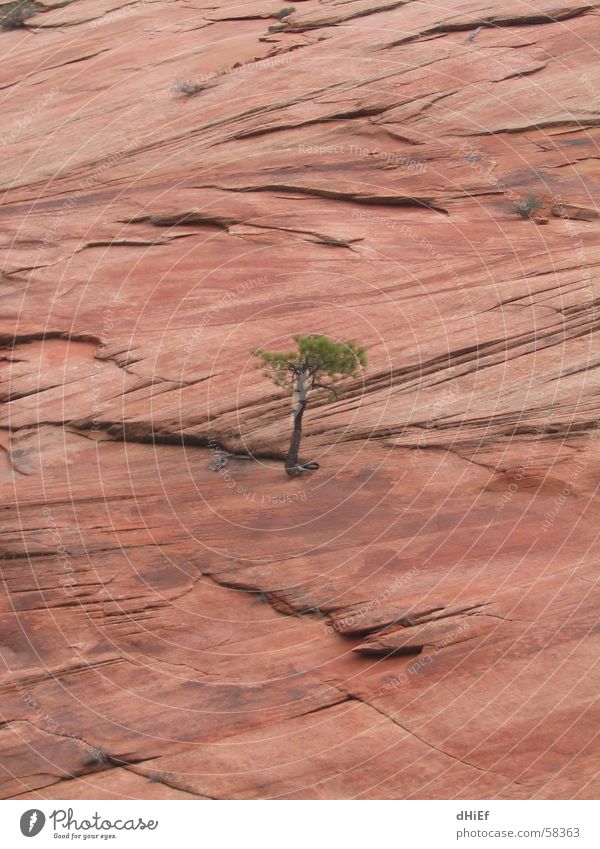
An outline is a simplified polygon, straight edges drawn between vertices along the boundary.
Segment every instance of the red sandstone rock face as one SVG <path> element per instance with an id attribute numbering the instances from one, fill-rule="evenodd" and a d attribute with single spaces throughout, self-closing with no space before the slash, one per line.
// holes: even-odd
<path id="1" fill-rule="evenodd" d="M 598 397 L 597 305 L 600 73 L 595 48 L 600 31 L 597 2 L 426 3 L 295 0 L 296 12 L 279 24 L 280 2 L 245 3 L 88 0 L 61 6 L 42 0 L 26 28 L 2 32 L 2 277 L 3 411 L 0 477 L 4 503 L 0 637 L 2 709 L 0 787 L 4 798 L 587 798 L 596 795 L 594 750 L 597 647 Z M 302 455 L 321 462 L 319 473 L 290 482 L 282 472 L 290 404 L 252 368 L 250 347 L 286 348 L 295 332 L 355 338 L 368 347 L 369 367 L 338 402 L 308 407 Z M 212 472 L 210 444 L 257 456 Z M 543 199 L 539 225 L 512 210 L 530 192 Z"/>

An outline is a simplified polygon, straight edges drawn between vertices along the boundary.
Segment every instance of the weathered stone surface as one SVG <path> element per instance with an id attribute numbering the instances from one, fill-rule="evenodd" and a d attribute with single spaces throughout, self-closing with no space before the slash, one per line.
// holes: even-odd
<path id="1" fill-rule="evenodd" d="M 294 0 L 295 12 L 278 25 L 279 2 L 248 3 L 93 0 L 63 5 L 43 0 L 24 28 L 0 32 L 2 47 L 1 359 L 0 484 L 2 495 L 0 638 L 0 794 L 17 798 L 586 798 L 597 795 L 597 573 L 600 361 L 595 334 L 598 326 L 600 70 L 589 45 L 600 35 L 598 2 L 443 3 Z M 302 455 L 320 462 L 319 472 L 290 482 L 281 469 L 289 433 L 289 402 L 254 370 L 249 349 L 287 347 L 295 332 L 320 332 L 365 343 L 370 365 L 337 402 L 308 406 Z M 543 202 L 531 221 L 514 214 L 514 203 L 532 193 Z M 216 449 L 253 456 L 211 471 Z"/>
<path id="2" fill-rule="evenodd" d="M 484 615 L 472 615 L 470 616 L 459 616 L 451 621 L 445 620 L 405 626 L 398 628 L 385 629 L 366 639 L 358 646 L 354 647 L 355 652 L 369 655 L 416 654 L 429 647 L 440 649 L 461 642 L 485 635 L 499 625 Z"/>

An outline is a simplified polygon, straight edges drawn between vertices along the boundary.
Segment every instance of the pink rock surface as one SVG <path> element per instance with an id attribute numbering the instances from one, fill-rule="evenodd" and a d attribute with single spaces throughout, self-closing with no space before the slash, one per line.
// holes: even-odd
<path id="1" fill-rule="evenodd" d="M 2 31 L 1 311 L 2 387 L 0 483 L 3 499 L 0 622 L 0 793 L 3 798 L 589 798 L 597 795 L 598 519 L 600 361 L 595 334 L 598 324 L 600 67 L 593 46 L 600 34 L 599 2 L 424 3 L 295 0 L 296 11 L 278 23 L 279 2 L 83 0 L 62 5 L 41 0 L 24 28 Z M 307 408 L 302 455 L 321 463 L 318 473 L 290 481 L 281 468 L 289 434 L 289 401 L 253 369 L 251 347 L 286 348 L 295 332 L 355 338 L 367 347 L 368 368 L 333 405 L 318 401 Z M 531 193 L 542 200 L 535 222 L 518 217 L 513 207 Z M 214 446 L 255 459 L 232 458 L 223 471 L 210 470 Z"/>

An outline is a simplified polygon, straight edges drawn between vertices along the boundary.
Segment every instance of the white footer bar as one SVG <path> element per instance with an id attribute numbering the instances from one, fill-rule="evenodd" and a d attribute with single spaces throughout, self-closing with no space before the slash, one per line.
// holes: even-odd
<path id="1" fill-rule="evenodd" d="M 262 849 L 361 849 L 374 846 L 384 846 L 390 849 L 443 849 L 454 846 L 475 849 L 482 847 L 561 847 L 565 849 L 598 849 L 600 845 L 600 806 L 595 801 L 472 801 L 221 801 L 216 804 L 206 801 L 8 801 L 0 802 L 0 834 L 3 847 L 23 846 L 108 845 L 123 847 L 216 847 L 256 846 Z"/>

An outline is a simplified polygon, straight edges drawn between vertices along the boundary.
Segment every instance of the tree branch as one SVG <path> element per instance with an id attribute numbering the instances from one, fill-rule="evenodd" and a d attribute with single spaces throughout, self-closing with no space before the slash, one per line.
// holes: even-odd
<path id="1" fill-rule="evenodd" d="M 334 386 L 313 381 L 311 385 L 311 389 L 322 389 L 327 391 L 331 393 L 336 400 L 340 397 L 339 396 Z"/>

